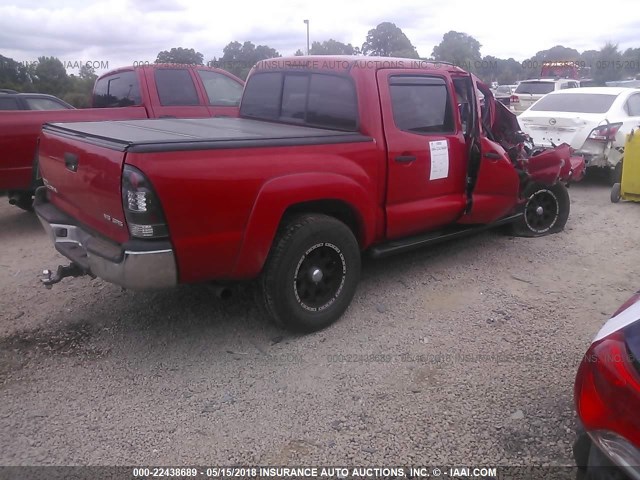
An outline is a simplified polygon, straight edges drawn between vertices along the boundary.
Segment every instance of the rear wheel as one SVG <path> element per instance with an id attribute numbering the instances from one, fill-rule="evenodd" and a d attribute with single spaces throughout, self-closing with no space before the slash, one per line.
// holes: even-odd
<path id="1" fill-rule="evenodd" d="M 275 240 L 260 281 L 261 302 L 269 317 L 280 325 L 296 331 L 311 332 L 327 327 L 338 319 L 348 307 L 355 293 L 360 274 L 361 259 L 358 243 L 352 231 L 343 223 L 332 217 L 319 214 L 309 214 L 294 218 L 283 226 Z"/>
<path id="2" fill-rule="evenodd" d="M 620 201 L 621 197 L 621 184 L 619 183 L 615 183 L 612 188 L 611 190 L 611 194 L 610 198 L 612 203 L 617 203 Z"/>
<path id="3" fill-rule="evenodd" d="M 570 201 L 568 192 L 565 186 L 561 183 L 557 183 L 552 186 L 547 186 L 539 184 L 533 184 L 526 188 L 524 196 L 526 200 L 523 217 L 514 224 L 512 228 L 514 234 L 518 236 L 536 237 L 558 232 L 563 230 L 567 222 L 570 210 Z"/>

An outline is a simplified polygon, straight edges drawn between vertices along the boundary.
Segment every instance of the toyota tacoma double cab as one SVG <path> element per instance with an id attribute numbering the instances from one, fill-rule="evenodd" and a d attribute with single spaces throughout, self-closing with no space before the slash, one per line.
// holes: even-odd
<path id="1" fill-rule="evenodd" d="M 34 190 L 40 183 L 35 161 L 38 138 L 44 123 L 51 122 L 117 120 L 172 117 L 190 118 L 220 116 L 237 116 L 239 102 L 244 84 L 242 80 L 223 70 L 209 67 L 171 64 L 156 64 L 134 67 L 124 67 L 109 72 L 96 79 L 92 99 L 92 109 L 77 109 L 60 107 L 54 111 L 51 105 L 42 105 L 45 100 L 52 104 L 55 97 L 36 96 L 32 94 L 0 95 L 0 194 L 5 193 L 9 198 L 10 203 L 26 210 L 31 210 Z M 33 105 L 29 111 L 3 111 L 2 102 L 24 96 Z"/>
<path id="2" fill-rule="evenodd" d="M 250 72 L 241 102 L 239 118 L 169 119 L 49 124 L 44 127 L 38 155 L 44 184 L 36 193 L 35 211 L 59 252 L 72 262 L 42 276 L 47 287 L 68 276 L 93 275 L 128 289 L 157 289 L 187 283 L 257 280 L 260 304 L 269 317 L 285 327 L 308 332 L 327 327 L 346 311 L 355 293 L 364 251 L 376 258 L 443 241 L 491 227 L 509 224 L 518 235 L 538 236 L 563 230 L 571 208 L 565 183 L 581 178 L 585 163 L 565 144 L 552 148 L 535 148 L 519 130 L 515 116 L 492 96 L 489 87 L 459 67 L 403 59 L 311 56 L 260 61 Z"/>

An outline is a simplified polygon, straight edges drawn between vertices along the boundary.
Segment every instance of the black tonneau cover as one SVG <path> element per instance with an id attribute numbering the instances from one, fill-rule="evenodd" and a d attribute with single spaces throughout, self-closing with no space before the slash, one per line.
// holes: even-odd
<path id="1" fill-rule="evenodd" d="M 290 146 L 361 142 L 369 142 L 373 139 L 356 132 L 348 132 L 240 118 L 170 119 L 158 119 L 62 123 L 49 123 L 44 126 L 44 130 L 64 136 L 68 136 L 116 150 L 136 152 L 154 152 L 278 146 Z"/>

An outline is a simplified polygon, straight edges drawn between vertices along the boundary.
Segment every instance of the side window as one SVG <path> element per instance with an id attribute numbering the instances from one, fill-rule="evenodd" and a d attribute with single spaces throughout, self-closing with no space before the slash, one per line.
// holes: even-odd
<path id="1" fill-rule="evenodd" d="M 186 106 L 199 105 L 199 101 L 196 89 L 189 71 L 185 69 L 159 69 L 155 71 L 155 77 L 157 89 L 161 105 L 166 106 Z"/>
<path id="2" fill-rule="evenodd" d="M 17 99 L 13 98 L 2 98 L 0 95 L 0 110 L 18 110 L 18 104 Z"/>
<path id="3" fill-rule="evenodd" d="M 626 107 L 627 113 L 631 116 L 640 116 L 640 94 L 634 94 L 627 100 Z"/>
<path id="4" fill-rule="evenodd" d="M 200 76 L 208 97 L 209 105 L 218 106 L 235 106 L 239 105 L 243 90 L 243 85 L 221 73 L 204 70 L 198 70 L 198 75 Z"/>
<path id="5" fill-rule="evenodd" d="M 444 80 L 438 77 L 418 76 L 394 76 L 389 79 L 394 121 L 398 129 L 414 133 L 451 133 L 455 130 L 449 93 Z"/>
<path id="6" fill-rule="evenodd" d="M 94 99 L 93 103 L 95 108 L 121 107 L 139 105 L 143 102 L 142 101 L 137 75 L 134 71 L 124 71 L 99 79 L 96 84 L 94 91 Z"/>
<path id="7" fill-rule="evenodd" d="M 24 99 L 28 106 L 30 110 L 53 110 L 68 109 L 69 107 L 64 104 L 48 98 L 35 98 L 26 98 Z"/>

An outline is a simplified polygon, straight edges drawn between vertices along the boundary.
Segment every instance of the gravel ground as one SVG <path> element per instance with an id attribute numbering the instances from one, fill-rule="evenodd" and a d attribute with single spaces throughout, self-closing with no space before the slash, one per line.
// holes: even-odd
<path id="1" fill-rule="evenodd" d="M 225 301 L 214 298 L 206 286 L 183 287 L 158 293 L 135 293 L 89 278 L 66 279 L 49 291 L 39 285 L 39 271 L 62 263 L 34 216 L 0 201 L 0 465 L 213 465 L 228 464 L 292 465 L 333 464 L 367 465 L 400 464 L 570 465 L 574 423 L 572 388 L 577 364 L 602 322 L 637 289 L 640 260 L 640 205 L 630 203 L 610 204 L 608 187 L 590 179 L 571 188 L 572 212 L 565 232 L 539 239 L 514 238 L 493 232 L 381 261 L 366 261 L 356 298 L 344 317 L 327 331 L 297 337 L 259 320 L 248 290 Z"/>

